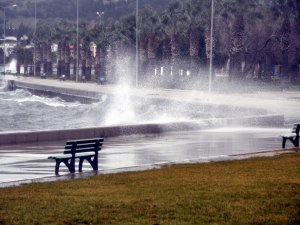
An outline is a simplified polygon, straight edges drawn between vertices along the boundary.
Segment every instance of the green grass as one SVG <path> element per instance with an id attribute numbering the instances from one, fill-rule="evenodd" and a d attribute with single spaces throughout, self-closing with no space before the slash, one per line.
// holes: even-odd
<path id="1" fill-rule="evenodd" d="M 86 179 L 47 183 L 35 183 L 18 187 L 0 189 L 0 224 L 123 224 L 173 224 L 284 224 L 300 224 L 300 153 L 294 153 L 268 157 L 243 160 L 198 164 L 177 165 L 143 172 L 134 172 L 109 175 L 102 175 Z"/>

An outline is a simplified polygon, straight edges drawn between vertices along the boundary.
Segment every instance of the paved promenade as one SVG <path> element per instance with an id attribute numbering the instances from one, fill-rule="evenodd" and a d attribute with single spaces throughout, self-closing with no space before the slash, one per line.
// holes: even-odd
<path id="1" fill-rule="evenodd" d="M 165 133 L 161 135 L 154 134 L 125 136 L 106 139 L 102 151 L 99 156 L 99 174 L 110 173 L 132 170 L 148 169 L 166 163 L 208 162 L 206 161 L 234 159 L 260 154 L 265 155 L 272 155 L 277 153 L 276 149 L 280 150 L 281 142 L 279 134 L 289 132 L 290 124 L 299 120 L 300 104 L 300 91 L 269 92 L 249 93 L 235 95 L 227 94 L 209 94 L 199 91 L 175 90 L 160 89 L 158 90 L 137 88 L 129 88 L 132 95 L 148 97 L 157 97 L 183 101 L 201 102 L 206 101 L 211 103 L 247 106 L 267 109 L 271 112 L 284 114 L 286 119 L 286 127 L 278 128 L 259 128 L 243 127 L 212 129 L 197 131 Z M 64 145 L 64 141 L 55 142 L 39 143 L 5 146 L 0 144 L 0 187 L 8 186 L 31 182 L 36 179 L 40 182 L 93 175 L 95 173 L 86 173 L 69 176 L 66 169 L 62 167 L 61 176 L 54 176 L 54 162 L 46 159 L 50 155 L 60 153 Z M 30 83 L 54 86 L 64 88 L 96 91 L 100 93 L 114 93 L 127 90 L 124 86 L 119 87 L 107 85 L 100 86 L 93 83 L 77 83 L 69 81 L 46 80 L 31 78 L 24 78 L 6 77 L 8 78 Z M 85 166 L 83 171 L 90 171 L 89 166 Z"/>
<path id="2" fill-rule="evenodd" d="M 99 174 L 119 172 L 130 170 L 142 170 L 165 164 L 199 162 L 205 162 L 219 160 L 237 159 L 257 155 L 269 156 L 277 153 L 276 149 L 280 150 L 281 143 L 281 139 L 278 134 L 287 132 L 287 129 L 273 128 L 223 128 L 221 129 L 216 129 L 188 132 L 178 132 L 166 133 L 162 135 L 140 135 L 126 136 L 106 139 L 102 150 L 99 155 Z M 63 151 L 64 142 L 55 142 L 27 144 L 21 145 L 0 146 L 0 187 L 8 186 L 31 182 L 33 178 L 39 181 L 48 181 L 93 175 L 95 173 L 86 173 L 69 176 L 65 167 L 61 166 L 61 172 L 59 177 L 54 176 L 54 170 L 55 162 L 46 158 L 50 155 L 57 154 Z M 84 172 L 91 171 L 91 168 L 86 164 L 83 169 Z M 292 147 L 289 143 L 287 147 Z"/>

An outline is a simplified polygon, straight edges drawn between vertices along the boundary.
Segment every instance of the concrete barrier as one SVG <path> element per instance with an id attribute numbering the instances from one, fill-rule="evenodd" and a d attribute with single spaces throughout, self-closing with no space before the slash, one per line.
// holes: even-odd
<path id="1" fill-rule="evenodd" d="M 65 88 L 50 86 L 35 84 L 28 83 L 20 81 L 14 80 L 9 80 L 8 82 L 9 90 L 13 90 L 18 88 L 20 89 L 24 89 L 28 90 L 34 94 L 38 95 L 42 94 L 51 97 L 56 97 L 58 96 L 67 101 L 78 101 L 82 103 L 89 103 L 98 102 L 99 100 L 99 92 L 87 91 L 69 88 Z"/>
<path id="2" fill-rule="evenodd" d="M 103 127 L 78 128 L 74 129 L 58 130 L 45 130 L 28 132 L 6 133 L 0 133 L 0 145 L 6 145 L 35 142 L 58 141 L 63 140 L 82 139 L 86 138 L 101 137 L 105 138 L 126 135 L 142 134 L 171 132 L 172 131 L 181 131 L 198 130 L 218 127 L 229 126 L 274 126 L 279 127 L 284 125 L 284 115 L 267 115 L 265 116 L 261 116 L 238 118 L 207 119 L 181 122 L 165 123 L 156 123 L 132 125 L 113 126 Z"/>

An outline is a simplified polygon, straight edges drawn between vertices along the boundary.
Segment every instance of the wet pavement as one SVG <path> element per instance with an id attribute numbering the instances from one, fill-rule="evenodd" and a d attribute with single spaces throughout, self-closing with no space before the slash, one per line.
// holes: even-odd
<path id="1" fill-rule="evenodd" d="M 219 160 L 237 159 L 257 155 L 272 155 L 277 153 L 274 149 L 280 150 L 281 146 L 281 142 L 280 133 L 286 133 L 289 129 L 269 128 L 224 128 L 216 129 L 187 132 L 179 132 L 165 133 L 162 135 L 142 135 L 126 136 L 106 139 L 103 148 L 99 155 L 99 169 L 98 174 L 120 172 L 130 170 L 141 170 L 151 168 L 162 164 L 204 162 Z M 49 155 L 62 153 L 64 142 L 51 142 L 46 143 L 5 146 L 0 146 L 0 187 L 16 185 L 33 181 L 47 181 L 71 178 L 65 166 L 61 166 L 60 176 L 54 176 L 54 168 L 55 162 L 47 159 Z M 83 169 L 84 173 L 78 175 L 77 177 L 93 175 L 93 173 L 86 173 L 91 171 L 90 165 L 85 164 Z"/>

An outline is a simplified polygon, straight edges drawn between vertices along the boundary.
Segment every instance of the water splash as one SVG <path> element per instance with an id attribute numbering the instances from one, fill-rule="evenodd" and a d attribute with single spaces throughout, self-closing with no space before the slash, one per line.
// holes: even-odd
<path id="1" fill-rule="evenodd" d="M 6 71 L 14 74 L 17 73 L 17 68 L 16 70 L 17 66 L 17 60 L 16 59 L 12 59 L 10 63 L 9 63 L 7 68 Z"/>
<path id="2" fill-rule="evenodd" d="M 8 85 L 7 80 L 3 79 L 0 79 L 0 92 L 2 92 L 7 91 L 8 87 Z"/>
<path id="3" fill-rule="evenodd" d="M 114 89 L 114 96 L 113 96 L 111 104 L 108 106 L 107 111 L 105 116 L 104 125 L 135 123 L 137 122 L 131 94 L 131 88 L 129 84 L 124 83 L 117 85 Z"/>

